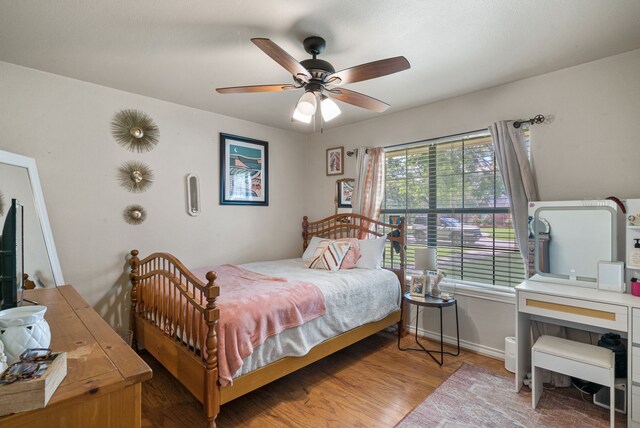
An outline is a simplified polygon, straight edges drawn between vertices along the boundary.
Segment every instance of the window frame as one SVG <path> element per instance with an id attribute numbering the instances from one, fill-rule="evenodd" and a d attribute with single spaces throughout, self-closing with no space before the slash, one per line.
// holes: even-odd
<path id="1" fill-rule="evenodd" d="M 437 186 L 429 185 L 428 194 L 428 208 L 408 208 L 409 202 L 409 177 L 405 175 L 405 181 L 407 189 L 405 208 L 386 208 L 386 188 L 385 192 L 385 203 L 380 215 L 398 215 L 423 214 L 427 216 L 427 246 L 438 247 L 438 227 L 439 215 L 450 214 L 464 225 L 464 216 L 470 214 L 488 214 L 493 216 L 494 242 L 490 247 L 492 268 L 485 271 L 491 274 L 491 282 L 480 282 L 464 279 L 464 258 L 460 257 L 460 275 L 462 279 L 456 278 L 449 278 L 444 281 L 450 283 L 454 281 L 462 285 L 481 288 L 502 293 L 513 293 L 513 289 L 518 283 L 527 279 L 526 271 L 527 260 L 522 259 L 517 243 L 513 249 L 506 249 L 495 246 L 496 214 L 507 214 L 512 215 L 510 206 L 498 206 L 498 194 L 496 196 L 497 180 L 502 180 L 492 143 L 490 142 L 493 166 L 493 207 L 477 207 L 439 208 L 437 202 Z M 467 171 L 464 162 L 464 154 L 465 142 L 476 137 L 492 137 L 487 129 L 481 129 L 447 136 L 394 145 L 385 147 L 385 153 L 406 150 L 405 159 L 408 160 L 408 151 L 413 148 L 424 147 L 428 148 L 428 174 L 429 184 L 438 177 L 436 152 L 438 144 L 454 143 L 459 140 L 462 144 L 461 153 L 463 161 L 460 174 L 462 189 L 461 199 L 464 203 L 465 173 L 477 173 Z M 515 281 L 510 281 L 511 285 L 496 283 L 496 278 L 505 276 L 497 274 L 496 265 L 496 252 L 517 254 L 523 262 L 522 277 L 510 273 L 506 277 Z M 451 246 L 460 249 L 464 253 L 465 244 L 462 238 L 459 245 Z M 527 137 L 526 145 L 529 152 L 529 141 Z"/>

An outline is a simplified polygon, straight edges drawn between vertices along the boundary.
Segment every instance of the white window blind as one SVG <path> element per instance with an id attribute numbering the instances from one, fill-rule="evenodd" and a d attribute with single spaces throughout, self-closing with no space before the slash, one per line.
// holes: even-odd
<path id="1" fill-rule="evenodd" d="M 383 214 L 388 221 L 392 216 L 403 215 L 407 220 L 407 263 L 412 269 L 415 248 L 422 246 L 437 247 L 438 268 L 444 271 L 447 277 L 479 283 L 514 287 L 524 279 L 524 267 L 522 258 L 516 245 L 509 204 L 503 181 L 497 168 L 490 133 L 483 131 L 468 134 L 386 148 L 386 184 Z"/>

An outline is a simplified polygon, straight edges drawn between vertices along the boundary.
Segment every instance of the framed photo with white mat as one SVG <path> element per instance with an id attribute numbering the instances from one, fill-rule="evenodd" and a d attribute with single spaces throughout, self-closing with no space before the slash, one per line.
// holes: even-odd
<path id="1" fill-rule="evenodd" d="M 430 277 L 426 275 L 413 275 L 411 278 L 410 292 L 410 296 L 415 297 L 420 297 L 424 298 L 426 295 Z"/>

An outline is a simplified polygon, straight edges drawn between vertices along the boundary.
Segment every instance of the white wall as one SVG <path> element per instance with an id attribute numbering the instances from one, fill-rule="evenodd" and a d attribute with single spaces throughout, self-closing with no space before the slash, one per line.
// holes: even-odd
<path id="1" fill-rule="evenodd" d="M 466 292 L 458 290 L 455 295 L 457 299 L 461 347 L 499 358 L 503 357 L 504 347 L 504 337 L 515 335 L 515 305 L 508 296 L 485 296 L 479 297 L 479 293 Z M 434 338 L 438 343 L 440 338 L 439 325 L 439 310 L 435 308 L 421 308 L 418 327 L 419 334 Z M 444 307 L 443 312 L 443 332 L 445 341 L 455 345 L 456 336 L 455 307 Z M 415 327 L 416 308 L 412 306 L 409 321 L 409 326 L 412 331 Z M 438 348 L 432 345 L 430 349 Z"/>
<path id="2" fill-rule="evenodd" d="M 538 114 L 553 116 L 553 122 L 531 127 L 532 155 L 541 199 L 548 200 L 604 198 L 611 195 L 627 198 L 640 197 L 640 177 L 638 165 L 640 154 L 637 126 L 640 113 L 640 49 L 578 66 L 381 117 L 377 119 L 329 130 L 311 136 L 307 153 L 309 166 L 307 173 L 315 191 L 307 194 L 308 211 L 317 217 L 333 213 L 336 177 L 325 177 L 325 149 L 344 145 L 346 150 L 361 146 L 387 146 L 443 136 L 485 128 L 489 124 L 498 120 L 528 118 Z M 461 333 L 479 345 L 495 349 L 503 349 L 505 335 L 514 333 L 514 306 L 503 303 L 473 303 L 474 297 L 464 297 L 470 300 L 461 319 Z M 355 160 L 347 157 L 344 177 L 354 177 Z M 483 309 L 470 309 L 478 305 Z"/>
<path id="3" fill-rule="evenodd" d="M 0 62 L 0 149 L 36 158 L 55 241 L 66 282 L 70 284 L 115 327 L 126 324 L 127 282 L 125 256 L 132 248 L 140 249 L 142 256 L 154 251 L 169 251 L 190 267 L 292 257 L 301 253 L 300 225 L 304 214 L 304 200 L 294 196 L 304 194 L 307 185 L 299 178 L 305 175 L 306 136 L 260 125 Z M 219 206 L 219 136 L 221 132 L 269 141 L 269 207 Z M 152 117 L 160 129 L 160 142 L 153 151 L 141 154 L 129 152 L 118 145 L 110 134 L 110 122 L 117 111 L 127 108 L 140 109 Z M 120 187 L 116 177 L 118 167 L 127 160 L 141 160 L 154 169 L 155 181 L 145 193 L 133 194 Z M 189 172 L 199 174 L 201 181 L 202 212 L 197 218 L 186 214 L 185 177 Z M 124 223 L 122 212 L 127 205 L 135 203 L 145 206 L 148 219 L 138 227 Z"/>
<path id="4" fill-rule="evenodd" d="M 542 199 L 580 199 L 615 195 L 622 198 L 640 197 L 636 167 L 640 152 L 635 127 L 640 110 L 640 50 L 336 129 L 309 137 L 0 62 L 0 148 L 36 158 L 65 280 L 74 286 L 114 327 L 126 323 L 126 276 L 125 253 L 135 247 L 144 254 L 160 249 L 172 252 L 189 266 L 242 262 L 296 256 L 300 251 L 300 221 L 302 214 L 317 218 L 332 214 L 336 177 L 325 177 L 325 150 L 330 147 L 386 146 L 484 128 L 493 121 L 529 117 L 539 113 L 555 117 L 552 123 L 532 127 L 532 153 Z M 218 205 L 218 132 L 225 132 L 270 141 L 270 207 L 235 207 Z M 486 350 L 502 350 L 504 335 L 513 334 L 514 305 L 459 294 L 462 340 Z M 109 126 L 114 113 L 127 107 L 146 111 L 160 127 L 160 145 L 146 154 L 131 153 L 120 147 L 111 137 Z M 128 160 L 143 160 L 155 171 L 155 182 L 147 192 L 137 195 L 126 192 L 116 181 L 117 166 Z M 186 173 L 196 173 L 201 177 L 203 210 L 199 218 L 186 215 L 184 180 Z M 131 203 L 141 203 L 149 212 L 148 220 L 140 226 L 131 226 L 122 221 L 122 210 Z M 355 160 L 347 158 L 345 177 L 353 177 Z M 425 326 L 432 325 L 433 318 L 424 318 Z"/>

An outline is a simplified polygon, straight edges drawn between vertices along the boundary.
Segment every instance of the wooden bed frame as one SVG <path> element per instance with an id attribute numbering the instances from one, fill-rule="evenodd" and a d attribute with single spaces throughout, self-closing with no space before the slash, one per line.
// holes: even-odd
<path id="1" fill-rule="evenodd" d="M 172 255 L 165 253 L 155 253 L 141 260 L 137 250 L 131 250 L 130 264 L 132 327 L 134 334 L 134 342 L 144 347 L 151 354 L 203 404 L 208 420 L 207 427 L 215 427 L 215 421 L 221 405 L 301 368 L 394 324 L 401 322 L 401 310 L 397 310 L 381 320 L 360 326 L 320 343 L 302 357 L 286 357 L 234 379 L 233 384 L 221 388 L 218 381 L 216 324 L 219 318 L 219 310 L 216 306 L 216 299 L 219 295 L 219 287 L 215 284 L 216 273 L 211 271 L 206 274 L 206 284 L 193 275 L 185 266 Z M 305 215 L 302 225 L 303 248 L 305 249 L 313 236 L 334 239 L 349 237 L 387 236 L 383 266 L 398 275 L 403 292 L 405 288 L 405 247 L 406 227 L 403 218 L 395 225 L 378 222 L 357 214 L 338 214 L 316 222 L 309 222 Z"/>

